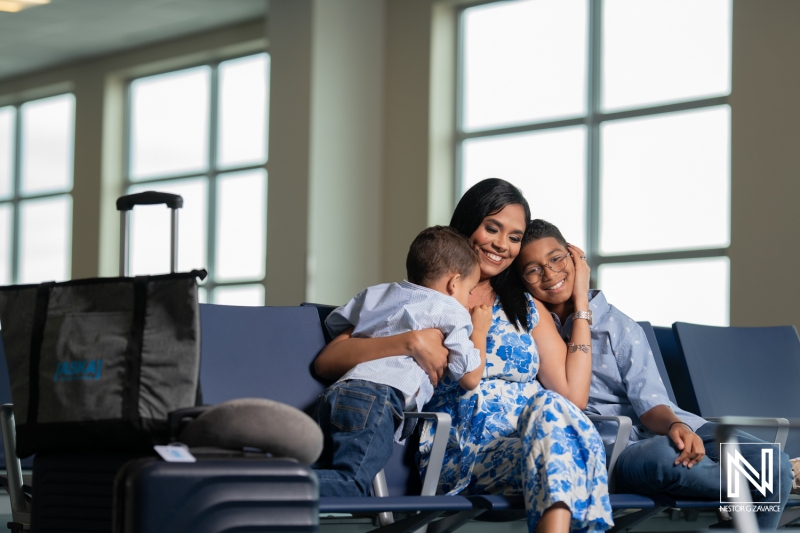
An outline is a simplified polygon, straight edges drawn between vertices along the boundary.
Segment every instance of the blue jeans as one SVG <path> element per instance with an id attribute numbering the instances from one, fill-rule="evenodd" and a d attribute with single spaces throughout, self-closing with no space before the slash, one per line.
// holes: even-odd
<path id="1" fill-rule="evenodd" d="M 629 446 L 620 455 L 614 471 L 617 493 L 666 494 L 676 497 L 714 499 L 720 498 L 721 488 L 719 445 L 715 439 L 715 424 L 707 423 L 696 431 L 705 445 L 706 457 L 690 469 L 680 465 L 672 465 L 679 453 L 669 436 L 656 436 Z M 774 458 L 780 470 L 780 485 L 776 484 L 779 473 L 775 473 L 775 491 L 779 495 L 781 512 L 760 512 L 756 517 L 761 529 L 771 530 L 777 528 L 781 514 L 789 496 L 793 477 L 791 465 L 787 454 L 781 452 Z M 760 472 L 761 458 L 760 446 L 742 446 L 741 456 Z M 763 443 L 765 442 L 741 431 L 735 431 L 739 443 Z M 756 490 L 752 490 L 753 501 L 757 503 L 766 499 Z M 775 496 L 768 493 L 768 500 L 774 501 Z"/>
<path id="2" fill-rule="evenodd" d="M 361 380 L 350 380 L 334 383 L 318 399 L 314 415 L 324 434 L 324 451 L 318 462 L 313 466 L 320 482 L 320 496 L 366 496 L 370 494 L 372 481 L 389 460 L 393 452 L 394 433 L 402 422 L 404 401 L 402 393 L 389 386 Z"/>

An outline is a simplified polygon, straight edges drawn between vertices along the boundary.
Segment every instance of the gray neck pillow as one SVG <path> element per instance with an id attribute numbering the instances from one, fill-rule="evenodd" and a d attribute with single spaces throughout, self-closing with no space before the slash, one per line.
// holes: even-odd
<path id="1" fill-rule="evenodd" d="M 214 447 L 239 450 L 246 448 L 257 448 L 276 457 L 289 457 L 309 465 L 314 463 L 320 456 L 323 446 L 323 435 L 318 425 L 305 413 L 291 406 L 276 401 L 265 399 L 246 398 L 228 401 L 213 407 L 188 424 L 180 435 L 180 441 L 190 447 Z"/>

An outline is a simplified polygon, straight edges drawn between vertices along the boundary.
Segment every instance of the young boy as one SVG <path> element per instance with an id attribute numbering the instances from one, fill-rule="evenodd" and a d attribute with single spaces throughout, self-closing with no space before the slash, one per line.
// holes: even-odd
<path id="1" fill-rule="evenodd" d="M 618 459 L 614 473 L 617 493 L 666 494 L 688 498 L 718 498 L 720 494 L 719 450 L 715 438 L 715 425 L 671 403 L 659 375 L 645 333 L 638 324 L 606 301 L 605 295 L 600 290 L 590 290 L 589 294 L 590 324 L 592 343 L 592 375 L 587 414 L 622 415 L 632 418 L 633 426 L 629 443 Z M 568 342 L 572 329 L 573 318 L 572 295 L 575 284 L 575 265 L 569 257 L 565 240 L 557 227 L 538 218 L 528 223 L 515 265 L 528 292 L 544 304 L 553 317 L 562 337 Z M 780 493 L 782 510 L 791 489 L 792 472 L 786 454 L 781 452 L 777 461 L 781 468 L 780 485 L 776 484 L 775 491 Z M 781 512 L 764 511 L 757 516 L 760 527 L 771 530 L 777 527 Z M 758 469 L 761 461 L 760 450 L 755 447 L 744 447 L 743 456 Z M 605 442 L 613 441 L 617 428 L 599 424 L 598 429 Z M 737 432 L 739 442 L 764 443 L 749 434 Z M 763 496 L 754 490 L 756 501 Z"/>
<path id="2" fill-rule="evenodd" d="M 463 236 L 450 227 L 436 226 L 422 231 L 411 245 L 406 262 L 408 281 L 378 285 L 365 289 L 345 305 L 334 310 L 326 320 L 326 326 L 334 337 L 352 327 L 352 337 L 383 337 L 432 327 L 442 331 L 445 347 L 449 349 L 448 370 L 463 388 L 472 389 L 478 386 L 485 363 L 486 339 L 491 322 L 491 309 L 486 305 L 467 310 L 468 296 L 479 280 L 478 256 Z M 368 494 L 374 477 L 384 466 L 392 455 L 393 441 L 402 442 L 413 427 L 402 428 L 403 412 L 418 411 L 432 396 L 433 388 L 429 377 L 411 356 L 394 356 L 359 364 L 350 370 L 320 396 L 314 415 L 325 436 L 325 449 L 315 468 L 320 484 L 320 496 L 362 496 Z"/>

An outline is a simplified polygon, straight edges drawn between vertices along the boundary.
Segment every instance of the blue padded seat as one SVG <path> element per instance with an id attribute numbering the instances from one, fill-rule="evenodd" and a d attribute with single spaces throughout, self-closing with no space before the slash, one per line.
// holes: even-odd
<path id="1" fill-rule="evenodd" d="M 800 338 L 794 326 L 765 327 L 718 327 L 677 322 L 673 326 L 673 330 L 699 412 L 699 416 L 710 417 L 733 416 L 800 418 Z M 800 456 L 800 430 L 790 430 L 785 451 L 792 457 Z M 772 440 L 775 431 L 762 432 L 754 429 L 748 431 L 765 440 Z"/>

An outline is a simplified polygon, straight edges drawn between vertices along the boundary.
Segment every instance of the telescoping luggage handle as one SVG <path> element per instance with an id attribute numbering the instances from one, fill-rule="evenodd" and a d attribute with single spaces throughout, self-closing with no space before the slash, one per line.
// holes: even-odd
<path id="1" fill-rule="evenodd" d="M 183 198 L 179 195 L 153 191 L 144 192 L 123 196 L 117 199 L 116 204 L 117 208 L 120 212 L 120 276 L 124 277 L 128 275 L 129 252 L 128 233 L 127 228 L 129 220 L 129 212 L 137 205 L 153 205 L 164 204 L 172 210 L 171 217 L 171 272 L 175 273 L 177 269 L 178 223 L 178 214 L 177 210 L 183 207 Z"/>

